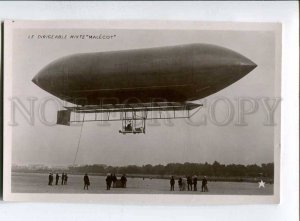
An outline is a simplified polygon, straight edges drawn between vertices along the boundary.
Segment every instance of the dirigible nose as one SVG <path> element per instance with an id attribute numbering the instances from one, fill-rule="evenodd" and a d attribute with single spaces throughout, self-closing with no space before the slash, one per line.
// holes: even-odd
<path id="1" fill-rule="evenodd" d="M 245 56 L 239 53 L 229 49 L 223 47 L 211 45 L 197 45 L 195 51 L 194 70 L 193 81 L 196 86 L 196 91 L 195 98 L 199 99 L 219 91 L 223 89 L 236 82 L 245 76 L 258 66 L 255 63 Z"/>
<path id="2" fill-rule="evenodd" d="M 220 80 L 224 79 L 228 80 L 229 85 L 230 84 L 240 79 L 249 73 L 258 66 L 255 63 L 245 56 L 234 51 L 225 48 L 221 48 L 217 50 L 216 51 L 216 59 L 214 65 L 216 67 L 220 67 L 221 72 L 217 71 L 217 76 Z"/>
<path id="3" fill-rule="evenodd" d="M 242 73 L 245 73 L 245 75 L 249 73 L 258 66 L 256 65 L 258 64 L 256 64 L 252 61 L 249 59 L 245 57 L 241 57 L 239 63 L 241 70 Z"/>
<path id="4" fill-rule="evenodd" d="M 32 80 L 32 82 L 36 84 L 37 86 L 38 84 L 38 79 L 37 74 Z"/>
<path id="5" fill-rule="evenodd" d="M 32 82 L 41 88 L 49 92 L 49 87 L 51 82 L 51 78 L 49 74 L 48 73 L 48 68 L 44 68 L 41 70 L 33 77 Z"/>
<path id="6" fill-rule="evenodd" d="M 57 95 L 61 92 L 63 85 L 63 78 L 64 74 L 63 69 L 63 63 L 59 61 L 54 61 L 43 68 L 33 77 L 32 82 L 34 83 L 42 89 L 56 96 Z"/>

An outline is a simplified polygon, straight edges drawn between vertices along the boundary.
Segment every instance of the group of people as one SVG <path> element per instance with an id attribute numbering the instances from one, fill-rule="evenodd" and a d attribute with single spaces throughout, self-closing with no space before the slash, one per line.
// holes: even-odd
<path id="1" fill-rule="evenodd" d="M 114 174 L 107 174 L 106 180 L 106 184 L 107 190 L 110 190 L 111 186 L 114 188 L 118 187 L 117 184 L 117 180 L 118 182 L 117 176 Z M 89 188 L 90 184 L 90 181 L 87 173 L 86 175 L 85 173 L 84 178 L 84 190 Z M 121 180 L 121 186 L 122 188 L 126 188 L 127 179 L 125 174 L 124 173 L 121 177 L 120 182 Z"/>
<path id="2" fill-rule="evenodd" d="M 67 184 L 68 176 L 66 173 L 62 173 L 61 180 L 61 185 L 65 185 Z M 53 173 L 50 172 L 49 174 L 48 181 L 48 185 L 53 185 L 54 176 Z M 55 180 L 55 185 L 58 185 L 59 179 L 60 177 L 58 173 L 56 173 Z"/>
<path id="3" fill-rule="evenodd" d="M 107 174 L 106 181 L 107 190 L 110 190 L 112 184 L 113 184 L 113 188 L 116 188 L 117 186 L 117 182 L 118 180 L 115 174 Z M 126 188 L 127 179 L 125 174 L 123 174 L 120 179 L 121 183 L 121 186 L 122 188 Z"/>
<path id="4" fill-rule="evenodd" d="M 178 180 L 178 184 L 180 192 L 181 191 L 185 191 L 187 186 L 188 191 L 197 191 L 198 177 L 196 176 L 190 177 L 192 176 L 187 176 L 183 178 L 180 177 Z M 207 179 L 205 175 L 203 179 L 202 178 L 202 182 L 201 191 L 204 192 L 208 192 L 207 181 Z M 171 176 L 170 183 L 170 191 L 174 191 L 175 181 L 174 176 Z"/>
<path id="5" fill-rule="evenodd" d="M 196 176 L 190 177 L 192 176 L 188 176 L 184 177 L 179 177 L 178 182 L 179 190 L 181 191 L 185 191 L 187 185 L 187 190 L 190 191 L 197 191 L 198 177 Z M 119 187 L 124 188 L 126 188 L 127 179 L 125 174 L 124 173 L 121 177 L 119 181 L 116 175 L 117 174 L 107 174 L 106 179 L 106 190 L 110 190 L 111 187 L 115 188 Z M 86 173 L 83 178 L 84 184 L 84 191 L 85 189 L 89 190 L 90 182 L 88 174 Z M 207 181 L 207 179 L 205 175 L 202 180 L 202 184 L 201 189 L 202 192 L 208 192 Z M 68 180 L 68 176 L 67 173 L 62 173 L 61 180 L 61 185 L 66 185 Z M 170 181 L 170 191 L 174 191 L 175 189 L 175 180 L 174 176 L 171 176 Z M 53 182 L 54 178 L 53 173 L 49 173 L 49 180 L 48 185 L 53 185 Z M 58 173 L 56 173 L 55 179 L 55 185 L 58 185 L 60 177 Z"/>

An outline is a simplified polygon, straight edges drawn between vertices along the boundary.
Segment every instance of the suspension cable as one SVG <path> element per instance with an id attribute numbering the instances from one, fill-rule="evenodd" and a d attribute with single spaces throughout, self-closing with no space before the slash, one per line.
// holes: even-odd
<path id="1" fill-rule="evenodd" d="M 83 126 L 85 117 L 85 113 L 83 113 L 83 119 L 80 131 L 79 140 L 78 139 L 77 149 L 73 163 L 73 167 L 74 166 L 76 161 L 78 152 L 79 150 L 81 139 Z"/>

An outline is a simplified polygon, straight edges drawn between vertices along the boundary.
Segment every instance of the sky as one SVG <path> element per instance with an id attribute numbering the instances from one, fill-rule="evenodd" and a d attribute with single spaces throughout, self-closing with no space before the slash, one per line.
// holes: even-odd
<path id="1" fill-rule="evenodd" d="M 121 135 L 118 131 L 121 127 L 121 122 L 110 122 L 109 126 L 101 126 L 98 122 L 83 123 L 81 139 L 75 164 L 104 164 L 116 166 L 131 165 L 159 164 L 193 162 L 200 163 L 217 161 L 226 164 L 257 164 L 274 162 L 274 127 L 263 125 L 266 115 L 260 102 L 256 112 L 246 116 L 247 126 L 237 126 L 237 97 L 249 97 L 256 99 L 263 97 L 274 97 L 275 55 L 275 40 L 273 32 L 263 31 L 168 30 L 137 30 L 115 29 L 110 30 L 82 29 L 15 29 L 13 35 L 13 51 L 12 94 L 28 107 L 28 97 L 36 97 L 34 108 L 35 123 L 31 126 L 17 109 L 15 115 L 18 126 L 13 126 L 12 155 L 12 164 L 43 164 L 53 166 L 72 164 L 75 158 L 81 127 L 77 126 L 46 125 L 41 122 L 40 110 L 46 99 L 53 96 L 35 85 L 31 80 L 39 70 L 52 61 L 60 57 L 76 53 L 145 48 L 194 43 L 207 43 L 225 47 L 242 54 L 257 64 L 256 68 L 243 78 L 228 87 L 197 102 L 206 104 L 191 120 L 196 123 L 207 117 L 206 125 L 194 126 L 181 119 L 172 120 L 173 126 L 169 126 L 163 121 L 159 121 L 159 126 L 147 125 L 146 134 L 132 135 Z M 209 119 L 208 106 L 220 97 L 226 97 L 233 105 L 234 113 L 233 120 L 225 126 L 214 125 Z M 91 40 L 83 39 L 36 39 L 37 35 L 67 35 L 77 34 L 90 35 L 116 35 L 111 40 L 96 39 Z M 57 106 L 52 102 L 47 102 L 45 116 L 48 121 L 56 122 Z M 226 118 L 227 110 L 225 103 L 219 102 L 216 108 L 216 116 L 219 121 Z M 28 39 L 29 35 L 35 35 L 34 39 Z"/>

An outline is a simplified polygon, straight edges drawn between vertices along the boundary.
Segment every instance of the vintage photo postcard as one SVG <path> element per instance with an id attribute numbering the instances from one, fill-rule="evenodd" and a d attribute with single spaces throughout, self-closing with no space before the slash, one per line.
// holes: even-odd
<path id="1" fill-rule="evenodd" d="M 280 142 L 281 70 L 281 25 L 273 23 L 247 23 L 159 21 L 6 21 L 4 28 L 4 200 L 13 201 L 98 202 L 102 203 L 183 204 L 188 205 L 219 204 L 279 203 Z"/>

